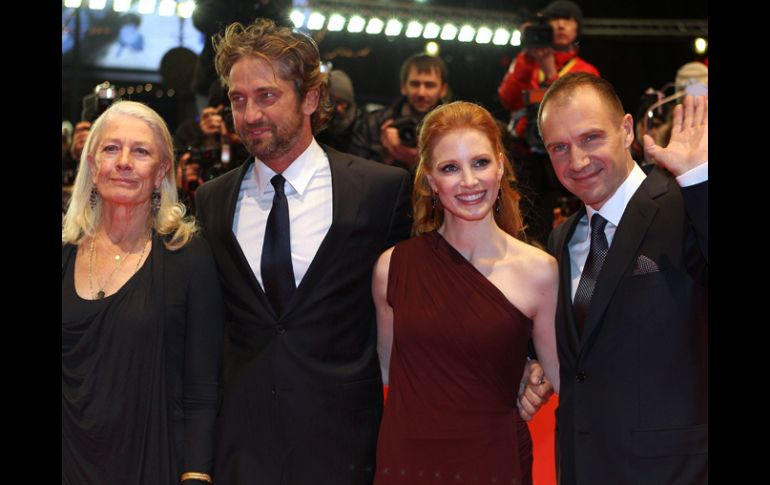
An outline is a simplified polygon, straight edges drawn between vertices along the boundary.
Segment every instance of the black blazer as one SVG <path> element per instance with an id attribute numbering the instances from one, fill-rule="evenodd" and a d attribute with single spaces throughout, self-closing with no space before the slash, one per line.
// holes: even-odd
<path id="1" fill-rule="evenodd" d="M 371 290 L 372 267 L 382 251 L 409 236 L 410 177 L 406 171 L 368 161 L 324 146 L 330 162 L 333 192 L 333 214 L 332 225 L 282 317 L 277 318 L 246 260 L 232 229 L 236 199 L 246 170 L 253 170 L 253 158 L 239 168 L 201 186 L 196 196 L 197 212 L 217 263 L 224 292 L 227 313 L 224 360 L 224 396 L 218 424 L 217 455 L 214 478 L 219 484 L 370 484 L 373 476 L 377 432 L 382 411 L 383 390 L 376 350 L 376 322 Z"/>
<path id="2" fill-rule="evenodd" d="M 682 190 L 671 175 L 656 167 L 630 200 L 622 217 L 595 288 L 582 340 L 578 338 L 570 293 L 570 259 L 567 245 L 585 208 L 552 232 L 548 248 L 557 259 L 561 273 L 556 323 L 561 385 L 557 418 L 561 484 L 706 484 L 708 473 L 708 181 Z"/>

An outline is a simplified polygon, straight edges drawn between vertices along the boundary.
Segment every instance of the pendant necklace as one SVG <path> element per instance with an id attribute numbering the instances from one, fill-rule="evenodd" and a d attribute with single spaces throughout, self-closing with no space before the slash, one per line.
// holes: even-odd
<path id="1" fill-rule="evenodd" d="M 93 259 L 95 247 L 95 237 L 92 237 L 90 242 L 89 255 L 88 275 L 89 281 L 89 289 L 92 295 L 93 299 L 103 299 L 106 295 L 104 290 L 107 286 L 117 271 L 130 254 L 130 248 L 123 256 L 115 255 L 116 265 L 99 290 L 95 292 L 93 288 L 93 274 L 92 276 Z M 148 238 L 145 242 L 141 253 L 134 270 L 133 275 L 137 272 L 144 257 L 146 251 Z"/>

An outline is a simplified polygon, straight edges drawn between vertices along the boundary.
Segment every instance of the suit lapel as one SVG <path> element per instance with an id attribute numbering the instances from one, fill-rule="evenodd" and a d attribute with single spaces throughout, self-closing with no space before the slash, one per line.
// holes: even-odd
<path id="1" fill-rule="evenodd" d="M 243 180 L 248 171 L 253 169 L 255 161 L 253 155 L 241 166 L 235 183 L 231 184 L 222 207 L 225 212 L 221 220 L 225 226 L 221 228 L 225 235 L 225 242 L 227 249 L 237 260 L 236 267 L 241 273 L 241 277 L 249 283 L 251 289 L 256 296 L 258 303 L 277 319 L 273 309 L 266 296 L 263 289 L 257 280 L 235 234 L 232 230 L 237 202 L 238 197 Z"/>
<path id="2" fill-rule="evenodd" d="M 585 332 L 580 351 L 581 356 L 587 351 L 603 321 L 602 317 L 623 275 L 632 263 L 645 236 L 658 210 L 658 206 L 654 199 L 667 191 L 668 178 L 661 170 L 656 169 L 645 180 L 628 203 L 615 233 L 610 249 L 600 273 L 591 302 L 585 325 Z"/>
<path id="3" fill-rule="evenodd" d="M 288 304 L 285 316 L 289 315 L 299 307 L 301 302 L 306 301 L 317 282 L 334 263 L 338 259 L 346 241 L 355 225 L 360 206 L 359 195 L 362 184 L 362 174 L 351 168 L 352 160 L 349 156 L 327 147 L 323 146 L 329 160 L 332 180 L 332 198 L 333 204 L 332 223 L 306 273 Z"/>
<path id="4" fill-rule="evenodd" d="M 578 335 L 571 295 L 571 260 L 568 247 L 568 244 L 576 228 L 579 221 L 585 214 L 585 207 L 583 206 L 580 211 L 572 216 L 569 220 L 565 222 L 565 226 L 559 234 L 556 247 L 558 251 L 559 275 L 560 280 L 559 284 L 560 292 L 559 299 L 562 304 L 564 325 L 562 329 L 565 333 L 567 346 L 566 350 L 569 350 L 569 357 L 573 362 L 576 358 L 580 343 L 580 339 Z"/>

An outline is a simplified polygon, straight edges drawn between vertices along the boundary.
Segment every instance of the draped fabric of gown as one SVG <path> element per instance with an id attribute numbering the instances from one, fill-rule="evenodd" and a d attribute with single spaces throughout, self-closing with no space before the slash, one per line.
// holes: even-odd
<path id="1" fill-rule="evenodd" d="M 437 232 L 431 232 L 398 244 L 392 254 L 386 297 L 394 312 L 394 334 L 389 373 L 389 392 L 378 440 L 375 485 L 436 483 L 501 484 L 531 484 L 531 440 L 526 423 L 519 417 L 516 406 L 517 392 L 525 363 L 532 324 L 500 291 Z"/>
<path id="2" fill-rule="evenodd" d="M 182 469 L 209 471 L 213 460 L 213 442 L 217 397 L 218 362 L 221 357 L 223 307 L 213 260 L 200 239 L 173 254 L 166 251 L 160 238 L 156 236 L 146 262 L 116 293 L 99 300 L 86 300 L 77 295 L 74 283 L 76 246 L 63 246 L 62 273 L 62 484 L 163 485 L 178 484 Z M 196 367 L 185 364 L 186 342 L 196 348 Z"/>

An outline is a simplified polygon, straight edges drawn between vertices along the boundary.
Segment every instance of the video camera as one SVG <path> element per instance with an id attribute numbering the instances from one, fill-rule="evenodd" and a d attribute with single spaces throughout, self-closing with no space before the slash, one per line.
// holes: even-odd
<path id="1" fill-rule="evenodd" d="M 402 145 L 410 147 L 416 147 L 418 139 L 418 126 L 421 119 L 407 116 L 394 120 L 391 126 L 392 127 L 397 129 L 400 141 Z"/>
<path id="2" fill-rule="evenodd" d="M 86 121 L 93 122 L 117 99 L 115 86 L 106 81 L 95 87 L 94 92 L 85 96 L 82 100 L 82 107 L 81 120 Z"/>
<path id="3" fill-rule="evenodd" d="M 541 14 L 538 14 L 534 22 L 527 26 L 524 30 L 522 36 L 522 46 L 525 48 L 533 48 L 550 47 L 553 45 L 554 37 L 553 29 L 548 19 Z"/>

